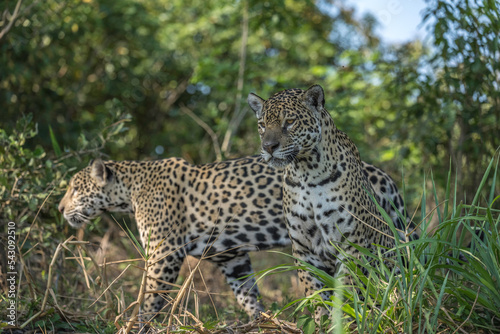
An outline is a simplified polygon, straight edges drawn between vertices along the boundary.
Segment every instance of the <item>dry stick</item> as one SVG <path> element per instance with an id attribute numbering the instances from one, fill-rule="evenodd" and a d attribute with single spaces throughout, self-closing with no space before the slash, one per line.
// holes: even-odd
<path id="1" fill-rule="evenodd" d="M 120 314 L 124 312 L 120 310 L 126 310 L 126 304 L 124 295 L 125 295 L 124 291 L 123 290 L 123 285 L 121 285 L 120 288 L 120 296 L 116 295 L 118 306 L 119 306 L 117 311 L 118 311 Z"/>
<path id="2" fill-rule="evenodd" d="M 132 314 L 125 331 L 126 334 L 130 333 L 131 330 L 134 325 L 137 321 L 140 305 L 142 304 L 146 290 L 147 279 L 148 265 L 148 259 L 145 259 L 144 271 L 143 272 L 140 289 L 138 296 L 137 303 L 134 308 Z"/>
<path id="3" fill-rule="evenodd" d="M 104 266 L 108 266 L 114 264 L 120 264 L 130 262 L 134 262 L 141 261 L 144 259 L 140 258 L 135 258 L 137 259 L 131 259 L 121 260 L 113 261 L 105 263 L 99 265 L 100 267 Z"/>
<path id="4" fill-rule="evenodd" d="M 134 305 L 135 306 L 125 332 L 125 333 L 129 333 L 133 326 L 137 321 L 139 311 L 142 303 L 144 299 L 145 294 L 150 293 L 154 293 L 154 291 L 147 291 L 146 288 L 147 283 L 148 275 L 147 275 L 149 267 L 156 263 L 149 263 L 149 258 L 151 258 L 153 254 L 157 252 L 159 248 L 162 244 L 165 238 L 156 245 L 154 249 L 151 253 L 151 256 L 146 253 L 146 257 L 144 258 L 145 264 L 143 270 L 143 276 L 142 276 L 140 289 L 137 300 L 125 310 L 122 314 L 127 310 Z M 115 319 L 115 325 L 116 322 L 121 315 Z"/>
<path id="5" fill-rule="evenodd" d="M 115 318 L 115 323 L 114 323 L 117 329 L 119 329 L 120 332 L 124 329 L 117 323 L 120 318 L 123 317 L 124 313 L 126 312 L 133 307 L 135 307 L 137 305 L 137 301 L 133 301 L 129 306 L 124 309 L 122 313 Z"/>
<path id="6" fill-rule="evenodd" d="M 36 214 L 24 239 L 21 246 L 17 245 L 18 249 L 19 258 L 22 266 L 21 271 L 22 275 L 22 268 L 26 268 L 26 265 L 23 259 L 26 254 L 27 254 L 39 244 L 37 243 L 32 247 L 25 253 L 21 255 L 21 250 L 30 234 L 32 228 L 41 210 L 48 199 L 51 195 L 54 189 L 53 188 L 46 197 L 43 202 Z M 36 294 L 35 289 L 33 289 L 32 277 L 28 270 L 26 272 L 26 278 L 28 285 L 31 297 L 36 299 Z M 21 0 L 16 4 L 20 7 Z M 16 11 L 17 13 L 19 8 L 16 5 Z M 20 275 L 19 286 L 21 283 L 21 277 Z M 12 19 L 15 20 L 15 18 Z M 17 184 L 17 179 L 16 182 Z M 15 184 L 14 187 L 15 189 Z"/>
<path id="7" fill-rule="evenodd" d="M 283 333 L 302 333 L 301 329 L 297 329 L 295 324 L 285 321 L 279 320 L 267 313 L 261 313 L 261 317 L 249 323 L 241 325 L 217 330 L 213 333 L 220 334 L 229 332 L 238 333 L 246 333 L 250 332 L 256 328 L 266 330 L 279 330 Z"/>
<path id="8" fill-rule="evenodd" d="M 181 287 L 181 288 L 178 293 L 176 298 L 174 299 L 174 303 L 172 307 L 170 316 L 168 321 L 167 328 L 167 333 L 171 326 L 172 322 L 172 317 L 181 300 L 184 296 L 186 293 L 187 289 L 187 285 L 191 283 L 194 277 L 194 275 L 199 266 L 201 262 L 202 261 L 199 261 L 192 272 L 190 274 Z"/>
<path id="9" fill-rule="evenodd" d="M 18 1 L 14 10 L 13 15 L 12 13 L 9 22 L 0 32 L 0 40 L 5 36 L 12 27 L 17 18 L 19 14 L 20 7 L 22 2 L 22 0 L 18 0 Z M 5 13 L 7 10 L 3 13 L 5 14 Z"/>
<path id="10" fill-rule="evenodd" d="M 49 266 L 49 271 L 47 281 L 47 285 L 46 289 L 42 303 L 41 310 L 42 311 L 44 310 L 48 299 L 49 292 L 51 288 L 52 284 L 52 277 L 53 273 L 52 269 L 59 255 L 59 254 L 63 248 L 62 244 L 60 243 L 57 248 L 54 254 L 51 262 Z M 70 238 L 66 240 L 63 244 L 64 244 L 68 241 L 73 239 L 74 237 L 75 236 L 71 236 Z"/>
<path id="11" fill-rule="evenodd" d="M 20 256 L 22 257 L 25 257 L 36 247 L 41 243 L 38 242 L 34 245 L 24 253 Z M 19 250 L 18 249 L 18 253 L 21 254 Z"/>
<path id="12" fill-rule="evenodd" d="M 470 312 L 468 316 L 464 321 L 452 334 L 455 334 L 470 318 L 474 308 L 477 302 L 479 296 L 479 292 L 481 288 L 482 287 L 478 287 L 475 300 L 471 308 Z"/>
<path id="13" fill-rule="evenodd" d="M 42 204 L 36 214 L 31 224 L 27 234 L 19 248 L 22 249 L 30 234 L 32 228 L 40 212 L 44 205 L 51 195 L 54 190 L 53 188 L 48 195 L 46 197 L 42 203 Z"/>
<path id="14" fill-rule="evenodd" d="M 238 77 L 237 86 L 237 92 L 235 100 L 235 109 L 222 143 L 222 150 L 225 155 L 229 153 L 231 146 L 231 137 L 241 122 L 247 109 L 241 107 L 242 94 L 244 83 L 244 75 L 245 71 L 249 28 L 249 19 L 248 0 L 245 0 L 243 6 L 242 30 L 241 35 L 241 41 L 240 56 Z"/>
<path id="15" fill-rule="evenodd" d="M 202 273 L 201 274 L 201 270 L 200 269 L 199 273 L 204 286 L 212 305 L 215 311 L 216 318 L 218 319 L 219 317 L 217 309 L 215 305 L 215 303 L 212 297 L 212 293 L 210 292 L 209 291 L 208 287 Z M 199 317 L 199 314 L 196 315 Z"/>
<path id="16" fill-rule="evenodd" d="M 102 270 L 102 274 L 104 285 L 106 288 L 110 285 L 108 283 L 107 270 L 106 259 L 104 256 L 104 263 Z M 108 310 L 106 313 L 106 318 L 108 318 L 108 314 L 109 310 L 113 310 L 113 299 L 111 295 L 112 294 L 106 294 L 106 302 Z"/>
<path id="17" fill-rule="evenodd" d="M 453 320 L 452 318 L 449 314 L 447 310 L 442 306 L 440 308 L 444 313 L 449 320 L 449 321 L 455 325 L 456 325 L 454 318 Z M 470 334 L 469 333 L 460 328 L 457 328 L 458 331 L 459 329 L 462 333 L 466 334 Z"/>
<path id="18" fill-rule="evenodd" d="M 61 308 L 57 302 L 57 299 L 55 294 L 53 290 L 51 289 L 50 288 L 50 293 L 54 301 L 54 303 L 56 307 L 59 311 L 60 313 L 64 318 L 64 319 L 69 326 L 74 330 L 76 330 L 75 329 L 70 322 L 70 321 L 66 316 Z"/>
<path id="19" fill-rule="evenodd" d="M 130 266 L 129 264 L 120 275 L 113 281 L 111 285 L 108 285 L 107 278 L 105 273 L 106 269 L 106 265 L 105 263 L 101 271 L 101 269 L 97 262 L 90 252 L 89 252 L 87 248 L 86 251 L 97 270 L 99 275 L 103 279 L 103 283 L 105 287 L 105 290 L 101 294 L 97 300 L 88 307 L 90 307 L 96 303 L 102 296 L 104 293 L 106 302 L 106 306 L 108 310 L 112 310 L 113 308 L 113 303 L 111 294 L 109 290 L 110 290 L 111 286 Z"/>
<path id="20" fill-rule="evenodd" d="M 204 279 L 201 269 L 198 270 L 199 273 L 207 294 L 215 311 L 216 315 L 216 318 L 218 318 L 218 313 L 214 303 L 213 299 Z M 196 315 L 199 319 L 199 297 L 197 293 L 195 293 L 195 299 L 194 297 Z M 188 260 L 187 262 L 186 260 L 187 266 L 189 267 L 190 272 L 193 270 L 190 265 Z M 185 257 L 187 260 L 187 255 L 184 248 Z M 186 313 L 187 311 L 187 304 L 186 306 Z M 201 259 L 197 261 L 201 261 L 203 259 Z M 196 289 L 195 292 L 197 292 Z"/>
<path id="21" fill-rule="evenodd" d="M 216 156 L 216 161 L 222 161 L 222 155 L 218 139 L 216 133 L 212 130 L 208 124 L 207 124 L 196 115 L 193 111 L 188 108 L 183 104 L 181 104 L 181 111 L 188 115 L 190 117 L 200 126 L 204 129 L 211 138 L 212 140 L 213 146 Z"/>
<path id="22" fill-rule="evenodd" d="M 193 298 L 194 297 L 194 305 L 196 313 L 199 314 L 198 309 L 199 305 L 198 304 L 199 299 L 198 298 L 198 292 L 195 288 L 193 290 L 194 284 L 190 284 L 190 287 L 187 293 L 187 297 L 188 295 L 189 297 L 194 290 Z M 187 264 L 190 274 L 193 270 L 187 258 L 188 256 L 183 248 L 184 252 L 186 261 L 184 262 Z M 184 314 L 186 313 L 188 308 L 189 300 L 189 298 L 185 298 L 185 302 L 183 306 L 184 312 L 185 310 Z M 184 315 L 184 319 L 186 316 Z"/>
<path id="23" fill-rule="evenodd" d="M 194 299 L 194 304 L 196 316 L 198 318 L 200 318 L 200 309 L 199 311 L 200 303 L 200 299 L 199 295 L 195 290 Z M 210 295 L 209 293 L 209 298 L 211 299 Z M 204 283 L 203 277 L 202 280 Z M 187 309 L 187 307 L 185 308 Z M 187 310 L 185 311 L 187 312 Z"/>
<path id="24" fill-rule="evenodd" d="M 122 330 L 117 322 L 119 318 L 123 316 L 123 314 L 133 306 L 135 306 L 134 312 L 136 312 L 135 317 L 136 319 L 139 308 L 142 303 L 145 294 L 154 293 L 159 291 L 146 291 L 144 287 L 146 286 L 147 276 L 147 271 L 148 267 L 160 261 L 164 258 L 188 244 L 195 241 L 201 237 L 199 237 L 185 244 L 180 246 L 176 249 L 160 258 L 153 263 L 147 265 L 144 269 L 143 278 L 141 282 L 141 289 L 139 293 L 138 300 L 134 302 L 125 309 L 120 315 L 115 318 L 115 325 L 120 331 Z M 179 301 L 177 297 L 174 301 L 174 305 L 176 305 L 172 309 L 171 315 L 169 319 L 169 326 L 171 323 L 171 319 L 173 314 L 173 310 L 178 307 Z M 157 251 L 165 239 L 162 239 L 160 243 L 156 246 L 153 253 Z M 132 241 L 127 233 L 120 224 L 118 224 L 121 229 L 125 232 L 128 238 Z M 205 254 L 203 254 L 202 259 L 203 259 L 206 253 L 211 249 L 212 244 L 209 248 L 205 250 Z M 137 251 L 141 254 L 140 250 L 136 246 L 134 242 L 132 242 Z M 129 323 L 127 330 L 130 330 L 133 324 Z M 213 242 L 219 239 L 220 233 L 219 235 Z M 164 282 L 170 285 L 175 285 L 172 283 Z M 212 236 L 215 231 L 213 230 L 210 236 Z M 199 268 L 199 262 L 198 264 L 195 269 Z M 130 320 L 134 323 L 136 322 L 135 318 L 134 321 Z M 182 289 L 184 286 L 183 284 L 180 288 Z M 162 281 L 157 279 L 157 281 L 163 282 Z M 224 227 L 221 232 L 226 228 Z M 167 328 L 167 332 L 169 331 Z"/>
<path id="25" fill-rule="evenodd" d="M 195 267 L 181 287 L 175 299 L 174 298 L 174 303 L 171 310 L 167 326 L 167 334 L 169 331 L 171 326 L 172 320 L 175 310 L 182 299 L 186 292 L 186 287 L 193 279 L 195 273 L 198 269 L 201 263 L 205 256 L 210 250 L 215 242 L 220 236 L 222 232 L 226 227 L 225 225 L 219 233 L 219 234 L 211 244 L 204 252 Z M 213 228 L 209 238 L 211 238 L 215 232 Z"/>
<path id="26" fill-rule="evenodd" d="M 63 248 L 67 250 L 66 245 L 67 243 L 72 244 L 86 244 L 89 242 L 77 241 L 71 241 L 75 238 L 72 236 L 62 243 L 59 244 L 54 254 L 51 262 L 49 266 L 49 271 L 47 279 L 47 285 L 42 303 L 40 310 L 36 313 L 20 326 L 20 329 L 22 329 L 41 314 L 44 312 L 47 302 L 50 289 L 51 291 L 53 271 L 53 267 L 57 258 L 58 258 L 59 254 Z"/>
<path id="27" fill-rule="evenodd" d="M 205 328 L 203 322 L 200 321 L 198 317 L 194 316 L 192 313 L 187 310 L 185 310 L 185 313 L 196 322 L 194 326 L 196 331 L 203 333 L 212 333 L 211 331 Z"/>
<path id="28" fill-rule="evenodd" d="M 30 293 L 30 297 L 35 300 L 37 299 L 36 289 L 33 288 L 34 285 L 31 274 L 30 274 L 29 270 L 26 270 L 26 274 L 25 274 L 28 285 L 28 286 Z M 23 272 L 24 272 L 23 268 L 27 268 L 27 267 L 24 261 L 24 253 L 22 256 L 20 250 L 18 247 L 18 254 L 20 254 L 19 259 L 21 263 L 21 270 L 20 272 L 21 274 L 19 278 L 19 286 L 21 283 L 22 277 L 21 277 Z M 17 291 L 20 291 L 19 287 Z M 34 246 L 38 245 L 38 243 Z"/>
<path id="29" fill-rule="evenodd" d="M 80 247 L 77 248 L 78 254 L 79 255 L 76 259 L 77 263 L 79 263 L 83 270 L 84 275 L 86 283 L 88 289 L 91 289 L 89 276 L 86 270 L 84 261 Z"/>
<path id="30" fill-rule="evenodd" d="M 187 317 L 185 311 L 187 310 L 189 302 L 189 297 L 193 292 L 195 296 L 197 295 L 197 291 L 194 288 L 194 274 L 193 276 L 193 280 L 186 286 L 188 286 L 187 291 L 184 296 L 183 301 L 184 299 L 183 303 L 184 305 L 179 306 L 179 315 L 182 316 L 183 320 L 185 321 Z M 182 314 L 180 313 L 183 311 L 184 311 Z"/>
<path id="31" fill-rule="evenodd" d="M 161 108 L 168 111 L 174 103 L 176 103 L 180 97 L 186 90 L 193 73 L 190 73 L 187 78 L 183 79 L 179 85 L 171 92 L 165 100 L 165 101 L 161 103 Z"/>
<path id="32" fill-rule="evenodd" d="M 131 265 L 129 264 L 112 282 L 109 286 L 107 286 L 105 290 L 99 296 L 89 307 L 93 306 L 111 287 L 128 269 Z"/>

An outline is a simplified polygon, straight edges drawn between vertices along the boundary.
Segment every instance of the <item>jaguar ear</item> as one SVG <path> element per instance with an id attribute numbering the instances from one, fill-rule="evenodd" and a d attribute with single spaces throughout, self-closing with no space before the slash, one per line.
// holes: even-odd
<path id="1" fill-rule="evenodd" d="M 313 108 L 319 111 L 323 108 L 325 103 L 324 94 L 323 88 L 319 85 L 313 85 L 305 92 L 304 93 L 304 101 L 308 107 Z"/>
<path id="2" fill-rule="evenodd" d="M 248 96 L 247 101 L 251 108 L 254 112 L 258 120 L 259 119 L 260 119 L 262 115 L 263 106 L 265 102 L 265 100 L 253 93 L 250 93 Z"/>
<path id="3" fill-rule="evenodd" d="M 112 170 L 107 167 L 101 159 L 95 159 L 97 160 L 92 160 L 90 164 L 91 166 L 91 176 L 99 186 L 103 187 L 112 179 L 113 175 Z"/>

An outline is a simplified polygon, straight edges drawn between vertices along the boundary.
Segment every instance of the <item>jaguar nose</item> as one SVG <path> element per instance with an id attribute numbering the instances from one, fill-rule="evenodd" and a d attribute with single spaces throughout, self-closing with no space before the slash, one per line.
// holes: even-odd
<path id="1" fill-rule="evenodd" d="M 279 146 L 279 142 L 275 141 L 265 141 L 262 143 L 262 147 L 270 154 L 272 154 L 278 147 Z"/>
<path id="2" fill-rule="evenodd" d="M 64 204 L 63 206 L 61 202 L 58 206 L 58 210 L 60 213 L 64 213 Z"/>

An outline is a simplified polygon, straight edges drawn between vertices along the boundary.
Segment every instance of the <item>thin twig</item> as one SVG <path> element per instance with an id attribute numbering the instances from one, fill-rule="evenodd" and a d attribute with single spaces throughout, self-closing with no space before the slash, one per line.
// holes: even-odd
<path id="1" fill-rule="evenodd" d="M 468 316 L 464 321 L 452 334 L 454 334 L 460 329 L 464 326 L 465 323 L 469 320 L 471 316 L 478 299 L 479 295 L 479 290 L 480 292 L 481 287 L 479 286 L 477 291 L 475 300 L 471 308 L 470 312 Z"/>
<path id="2" fill-rule="evenodd" d="M 231 147 L 231 139 L 234 132 L 235 132 L 242 120 L 247 108 L 241 108 L 242 93 L 244 84 L 244 76 L 245 72 L 248 37 L 249 24 L 248 5 L 248 0 L 243 0 L 243 9 L 242 28 L 241 39 L 240 56 L 238 77 L 237 86 L 237 92 L 235 102 L 235 108 L 222 144 L 222 152 L 227 156 Z"/>
<path id="3" fill-rule="evenodd" d="M 47 201 L 53 192 L 54 190 L 53 188 L 48 195 L 46 197 L 42 203 L 42 204 L 36 214 L 25 237 L 20 247 L 18 248 L 22 249 L 29 236 L 33 226 L 40 212 Z"/>
<path id="4" fill-rule="evenodd" d="M 125 330 L 126 334 L 130 333 L 130 332 L 137 321 L 140 308 L 140 306 L 142 303 L 144 299 L 146 289 L 147 281 L 148 263 L 148 259 L 145 259 L 144 269 L 141 281 L 140 289 L 138 295 L 138 297 L 136 303 L 137 303 L 134 308 L 132 312 L 132 314 Z"/>
<path id="5" fill-rule="evenodd" d="M 176 297 L 173 304 L 168 322 L 167 328 L 170 328 L 172 323 L 172 318 L 175 311 L 180 302 L 184 297 L 186 293 L 187 289 L 187 286 L 193 281 L 194 275 L 199 266 L 201 262 L 200 260 L 196 265 L 194 269 L 190 274 L 183 284 Z"/>
<path id="6" fill-rule="evenodd" d="M 183 104 L 181 104 L 180 109 L 181 111 L 190 117 L 200 126 L 204 129 L 211 138 L 212 140 L 214 151 L 216 155 L 216 160 L 218 161 L 222 161 L 222 155 L 220 146 L 217 135 L 216 134 L 212 129 L 191 110 L 188 108 Z"/>
<path id="7" fill-rule="evenodd" d="M 85 261 L 82 255 L 81 248 L 79 247 L 77 248 L 78 254 L 79 256 L 75 259 L 80 265 L 82 268 L 87 287 L 90 289 L 91 288 L 89 276 L 85 267 Z M 87 259 L 89 259 L 88 257 Z"/>
<path id="8" fill-rule="evenodd" d="M 11 15 L 9 22 L 6 27 L 1 30 L 0 33 L 0 40 L 5 36 L 12 27 L 14 23 L 18 16 L 22 1 L 23 0 L 18 0 L 18 1 L 15 8 L 13 13 Z M 6 9 L 4 12 L 4 17 L 6 17 L 7 11 Z"/>
<path id="9" fill-rule="evenodd" d="M 66 317 L 65 313 L 61 308 L 57 302 L 57 298 L 53 290 L 54 289 L 50 289 L 50 293 L 54 301 L 55 308 L 56 307 L 59 311 L 59 312 L 62 316 L 68 325 L 74 330 L 76 330 L 75 329 L 68 318 Z"/>
<path id="10" fill-rule="evenodd" d="M 75 244 L 79 243 L 75 241 L 71 241 L 76 237 L 72 236 L 62 243 L 59 244 L 54 254 L 51 262 L 49 266 L 49 270 L 47 278 L 47 285 L 42 303 L 40 310 L 32 316 L 19 327 L 22 329 L 44 312 L 48 299 L 48 297 L 52 287 L 53 268 L 58 257 L 60 252 L 64 249 L 67 249 L 66 244 L 68 243 Z M 86 244 L 89 242 L 80 242 L 80 244 Z"/>
<path id="11" fill-rule="evenodd" d="M 18 249 L 18 254 L 20 254 L 19 259 L 21 263 L 21 271 L 20 269 L 21 276 L 25 269 L 23 268 L 26 268 L 25 275 L 28 287 L 30 292 L 30 297 L 34 300 L 38 299 L 37 298 L 36 289 L 33 287 L 35 286 L 33 278 L 24 260 L 24 256 L 26 253 L 22 255 L 21 256 L 21 251 L 19 247 Z M 19 279 L 19 284 L 21 284 L 21 277 Z M 36 245 L 32 247 L 32 248 L 39 244 L 37 243 Z"/>
<path id="12" fill-rule="evenodd" d="M 192 72 L 191 74 L 189 74 L 187 78 L 183 79 L 180 83 L 168 96 L 162 104 L 161 107 L 165 110 L 169 110 L 171 107 L 180 97 L 186 90 L 190 80 L 192 76 Z"/>
<path id="13" fill-rule="evenodd" d="M 89 308 L 95 304 L 107 291 L 108 293 L 108 291 L 115 282 L 127 271 L 131 265 L 129 264 L 111 283 L 110 285 L 106 287 L 104 291 L 99 296 L 90 306 L 89 304 Z"/>
<path id="14" fill-rule="evenodd" d="M 440 308 L 444 313 L 445 314 L 449 321 L 455 325 L 457 324 L 455 322 L 449 314 L 447 310 L 442 306 Z M 456 329 L 458 330 L 459 329 L 463 334 L 467 334 L 469 333 L 460 328 Z"/>

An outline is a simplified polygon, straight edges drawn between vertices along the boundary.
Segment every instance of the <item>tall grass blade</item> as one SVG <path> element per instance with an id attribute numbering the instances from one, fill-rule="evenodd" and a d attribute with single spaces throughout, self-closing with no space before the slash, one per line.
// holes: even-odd
<path id="1" fill-rule="evenodd" d="M 448 273 L 447 273 L 444 279 L 440 293 L 437 302 L 436 300 L 436 305 L 434 311 L 434 315 L 431 323 L 432 327 L 433 328 L 437 328 L 437 321 L 439 313 L 440 308 L 442 303 L 442 301 L 447 284 L 448 280 Z"/>
<path id="2" fill-rule="evenodd" d="M 452 167 L 452 161 L 450 156 L 449 166 L 450 166 L 448 171 L 446 185 L 445 196 L 445 201 L 443 215 L 444 217 L 448 217 L 448 211 L 450 194 L 451 180 L 451 169 L 452 171 L 451 165 Z"/>
<path id="3" fill-rule="evenodd" d="M 51 126 L 49 124 L 49 132 L 51 141 L 56 157 L 60 157 L 62 154 L 62 152 Z"/>
<path id="4" fill-rule="evenodd" d="M 433 174 L 431 169 L 431 174 L 432 190 L 434 197 L 435 204 L 436 208 L 439 208 L 439 205 L 437 192 Z M 439 223 L 443 222 L 443 218 L 439 209 L 436 209 Z M 446 203 L 446 200 L 445 201 Z"/>
<path id="5" fill-rule="evenodd" d="M 485 172 L 478 188 L 471 204 L 471 206 L 476 206 L 477 201 L 478 202 L 480 194 L 486 183 L 488 179 L 488 177 L 492 167 L 495 160 L 494 156 L 490 161 L 490 162 Z"/>
<path id="6" fill-rule="evenodd" d="M 497 154 L 497 160 L 491 184 L 490 192 L 488 201 L 488 205 L 492 204 L 494 202 L 493 198 L 494 199 L 497 181 L 497 175 L 500 158 L 500 154 Z"/>

